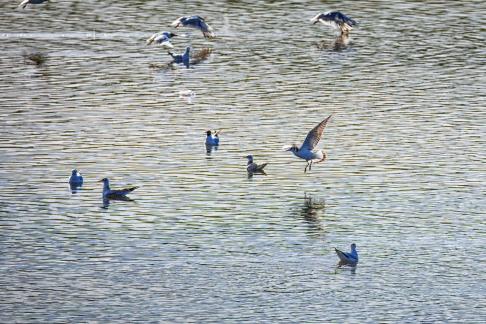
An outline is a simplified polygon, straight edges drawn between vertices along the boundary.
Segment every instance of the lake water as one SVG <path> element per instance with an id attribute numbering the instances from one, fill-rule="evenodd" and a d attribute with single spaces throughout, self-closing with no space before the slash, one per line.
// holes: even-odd
<path id="1" fill-rule="evenodd" d="M 485 1 L 412 1 L 266 2 L 221 1 L 209 3 L 184 1 L 83 1 L 58 1 L 17 10 L 15 1 L 2 1 L 0 25 L 0 231 L 0 322 L 371 322 L 482 322 L 486 317 L 485 121 Z M 204 16 L 218 37 L 207 41 L 200 32 L 181 28 L 173 42 L 177 54 L 190 44 L 195 52 L 211 53 L 201 62 L 188 69 L 182 66 L 167 67 L 170 58 L 162 48 L 144 45 L 151 33 L 170 29 L 169 22 L 186 13 Z M 302 142 L 310 129 L 333 112 L 319 147 L 324 147 L 329 159 L 304 173 L 305 162 L 282 150 L 283 145 Z M 346 43 L 335 43 L 336 33 L 328 27 L 308 21 L 317 13 L 333 9 L 342 11 L 361 23 Z M 103 209 L 100 179 L 108 176 L 114 189 L 133 184 L 141 187 L 129 196 L 135 201 L 114 201 Z M 361 258 L 355 273 L 347 269 L 336 271 L 335 247 L 346 250 L 355 241 Z M 266 176 L 247 177 L 245 155 L 253 154 L 257 163 L 269 162 Z M 206 153 L 205 130 L 222 128 L 220 149 Z M 73 195 L 66 181 L 74 167 L 86 178 L 83 187 Z M 37 67 L 26 56 L 38 52 L 47 60 Z M 178 95 L 184 89 L 197 93 L 191 102 Z M 323 208 L 308 208 L 308 195 Z"/>

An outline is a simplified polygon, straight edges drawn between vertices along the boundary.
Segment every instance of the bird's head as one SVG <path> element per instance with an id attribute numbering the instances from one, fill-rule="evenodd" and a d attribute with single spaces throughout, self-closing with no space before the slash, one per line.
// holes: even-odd
<path id="1" fill-rule="evenodd" d="M 73 169 L 72 171 L 72 175 L 75 176 L 79 173 L 78 172 L 77 169 Z"/>
<path id="2" fill-rule="evenodd" d="M 177 34 L 170 32 L 168 32 L 167 35 L 167 37 L 171 38 L 177 36 Z"/>
<path id="3" fill-rule="evenodd" d="M 248 159 L 249 162 L 252 162 L 253 160 L 253 156 L 252 155 L 248 155 L 244 158 Z"/>
<path id="4" fill-rule="evenodd" d="M 299 149 L 298 145 L 294 144 L 290 146 L 285 148 L 285 151 L 297 152 Z"/>
<path id="5" fill-rule="evenodd" d="M 207 130 L 206 133 L 207 136 L 211 136 L 212 133 L 211 130 Z"/>
<path id="6" fill-rule="evenodd" d="M 98 181 L 99 182 L 108 183 L 109 182 L 108 178 L 104 178 Z"/>
<path id="7" fill-rule="evenodd" d="M 356 249 L 356 244 L 354 243 L 351 244 L 351 249 L 354 250 Z"/>

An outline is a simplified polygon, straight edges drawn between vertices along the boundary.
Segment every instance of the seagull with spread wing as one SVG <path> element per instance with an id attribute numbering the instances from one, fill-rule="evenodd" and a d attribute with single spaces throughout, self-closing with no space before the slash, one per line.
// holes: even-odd
<path id="1" fill-rule="evenodd" d="M 135 187 L 129 187 L 124 189 L 118 190 L 114 190 L 110 189 L 109 180 L 108 178 L 104 178 L 98 182 L 103 182 L 104 186 L 103 187 L 103 197 L 104 199 L 108 198 L 109 199 L 126 198 L 126 195 L 138 188 L 139 187 L 133 186 Z"/>
<path id="2" fill-rule="evenodd" d="M 205 21 L 205 19 L 199 16 L 195 15 L 193 16 L 184 16 L 177 19 L 171 24 L 172 27 L 177 28 L 181 26 L 185 27 L 189 27 L 200 30 L 203 34 L 205 38 L 211 38 L 215 37 L 213 30 Z"/>
<path id="3" fill-rule="evenodd" d="M 348 266 L 355 267 L 357 264 L 359 259 L 358 258 L 358 253 L 356 249 L 356 244 L 352 243 L 354 244 L 351 244 L 351 252 L 344 252 L 336 248 L 335 247 L 335 251 L 340 260 L 337 265 L 337 268 L 339 268 L 346 265 Z"/>
<path id="4" fill-rule="evenodd" d="M 318 22 L 332 27 L 341 31 L 341 35 L 347 35 L 352 28 L 357 25 L 356 21 L 338 11 L 330 11 L 332 12 L 320 13 L 318 14 L 310 20 L 314 25 Z"/>
<path id="5" fill-rule="evenodd" d="M 171 38 L 177 36 L 177 35 L 171 32 L 163 32 L 156 33 L 151 36 L 151 37 L 147 39 L 147 45 L 151 45 L 153 43 L 160 45 L 167 48 L 173 48 L 173 46 L 170 41 Z"/>
<path id="6" fill-rule="evenodd" d="M 313 163 L 318 163 L 323 162 L 326 158 L 326 153 L 322 150 L 316 150 L 315 148 L 320 140 L 322 136 L 323 131 L 327 123 L 332 116 L 332 114 L 325 119 L 312 129 L 308 134 L 301 147 L 295 144 L 290 147 L 285 151 L 290 151 L 296 156 L 302 159 L 306 160 L 307 164 L 305 168 L 304 172 L 307 172 L 308 167 L 310 172 Z"/>

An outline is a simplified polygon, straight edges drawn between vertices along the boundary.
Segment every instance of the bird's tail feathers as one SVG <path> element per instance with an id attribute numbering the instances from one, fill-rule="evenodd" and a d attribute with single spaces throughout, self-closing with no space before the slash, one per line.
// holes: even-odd
<path id="1" fill-rule="evenodd" d="M 265 165 L 266 167 L 268 163 L 264 163 L 262 164 L 257 166 L 257 171 L 262 171 L 265 167 Z"/>
<path id="2" fill-rule="evenodd" d="M 130 192 L 131 192 L 139 188 L 138 186 L 134 186 L 132 187 L 126 188 L 123 190 Z"/>
<path id="3" fill-rule="evenodd" d="M 210 39 L 215 37 L 215 36 L 214 32 L 210 29 L 208 29 L 208 31 L 203 32 L 203 34 L 205 38 L 209 38 Z"/>

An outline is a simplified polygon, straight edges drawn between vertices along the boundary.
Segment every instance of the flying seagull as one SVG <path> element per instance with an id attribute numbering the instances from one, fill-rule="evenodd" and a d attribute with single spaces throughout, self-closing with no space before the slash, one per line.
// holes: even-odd
<path id="1" fill-rule="evenodd" d="M 215 37 L 213 30 L 205 21 L 202 17 L 196 15 L 194 16 L 184 16 L 177 19 L 173 22 L 172 22 L 171 26 L 177 28 L 181 26 L 194 28 L 200 30 L 203 34 L 205 38 L 211 38 Z"/>
<path id="2" fill-rule="evenodd" d="M 151 45 L 153 43 L 169 48 L 173 48 L 173 46 L 170 41 L 171 38 L 177 36 L 176 34 L 169 32 L 161 32 L 153 34 L 149 39 L 148 37 L 147 42 L 146 40 L 147 45 Z"/>
<path id="3" fill-rule="evenodd" d="M 318 163 L 323 162 L 326 158 L 326 153 L 322 150 L 315 150 L 315 148 L 322 136 L 323 131 L 332 114 L 325 119 L 316 126 L 309 132 L 302 145 L 299 147 L 295 144 L 290 147 L 285 151 L 290 151 L 296 156 L 302 159 L 306 160 L 307 164 L 304 171 L 305 173 L 308 167 L 310 172 L 311 168 L 313 162 Z"/>
<path id="4" fill-rule="evenodd" d="M 351 244 L 351 252 L 348 253 L 346 252 L 341 251 L 336 248 L 335 247 L 335 251 L 340 260 L 337 265 L 337 268 L 341 268 L 339 267 L 347 265 L 353 267 L 357 266 L 358 260 L 358 253 L 356 249 L 356 244 L 352 243 L 354 244 Z"/>
<path id="5" fill-rule="evenodd" d="M 74 170 L 73 168 L 72 173 L 69 179 L 69 184 L 72 186 L 81 186 L 83 183 L 83 178 L 79 172 L 75 168 Z"/>
<path id="6" fill-rule="evenodd" d="M 349 34 L 349 32 L 357 23 L 356 21 L 338 11 L 330 11 L 332 12 L 321 13 L 317 14 L 314 18 L 311 19 L 311 23 L 315 24 L 319 21 L 324 24 L 332 27 L 341 31 L 341 35 L 345 35 Z"/>
<path id="7" fill-rule="evenodd" d="M 135 187 L 129 187 L 124 189 L 118 190 L 114 190 L 110 189 L 109 183 L 109 179 L 107 178 L 104 178 L 98 182 L 103 182 L 103 197 L 104 199 L 108 198 L 110 199 L 125 198 L 127 194 L 128 194 L 138 188 L 139 187 L 133 186 Z"/>
<path id="8" fill-rule="evenodd" d="M 264 163 L 259 165 L 253 162 L 253 156 L 251 155 L 249 155 L 245 157 L 248 159 L 247 166 L 247 172 L 250 173 L 261 173 L 265 174 L 264 170 L 263 170 L 268 163 Z"/>
<path id="9" fill-rule="evenodd" d="M 190 47 L 186 47 L 186 49 L 184 53 L 182 54 L 175 55 L 171 52 L 168 52 L 168 54 L 173 58 L 173 62 L 172 60 L 171 64 L 175 63 L 180 64 L 184 64 L 188 69 L 190 65 Z"/>
<path id="10" fill-rule="evenodd" d="M 41 4 L 50 0 L 24 0 L 18 5 L 23 9 L 25 9 L 28 4 Z"/>

